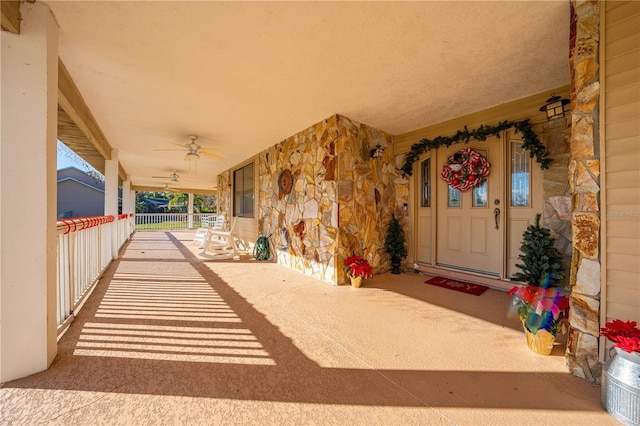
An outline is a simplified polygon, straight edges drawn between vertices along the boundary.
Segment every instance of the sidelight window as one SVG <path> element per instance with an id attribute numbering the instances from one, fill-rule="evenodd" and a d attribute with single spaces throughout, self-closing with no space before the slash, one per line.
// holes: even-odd
<path id="1" fill-rule="evenodd" d="M 429 158 L 422 161 L 421 166 L 421 180 L 422 188 L 421 203 L 421 207 L 431 207 L 431 169 L 430 158 Z"/>
<path id="2" fill-rule="evenodd" d="M 519 141 L 511 141 L 511 183 L 511 206 L 515 207 L 530 206 L 530 166 L 531 160 L 527 152 L 523 147 L 523 143 Z"/>

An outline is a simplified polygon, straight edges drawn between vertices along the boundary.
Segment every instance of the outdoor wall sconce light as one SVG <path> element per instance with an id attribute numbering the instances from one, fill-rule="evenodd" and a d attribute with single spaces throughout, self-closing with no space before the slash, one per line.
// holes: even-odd
<path id="1" fill-rule="evenodd" d="M 384 153 L 384 147 L 378 144 L 375 148 L 370 151 L 370 154 L 371 158 L 382 158 Z"/>
<path id="2" fill-rule="evenodd" d="M 546 113 L 547 120 L 550 121 L 555 119 L 564 117 L 565 114 L 570 111 L 570 99 L 562 99 L 561 96 L 558 96 L 551 93 L 551 97 L 547 99 L 546 104 L 540 107 L 539 111 Z"/>

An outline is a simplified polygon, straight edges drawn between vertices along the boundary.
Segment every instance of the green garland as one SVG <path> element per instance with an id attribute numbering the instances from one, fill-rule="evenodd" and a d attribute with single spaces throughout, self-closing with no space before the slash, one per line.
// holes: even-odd
<path id="1" fill-rule="evenodd" d="M 514 127 L 516 131 L 522 134 L 523 144 L 523 148 L 529 151 L 530 158 L 534 157 L 542 170 L 547 169 L 552 160 L 547 157 L 547 149 L 539 140 L 528 119 L 520 121 L 503 121 L 494 126 L 487 126 L 481 125 L 478 129 L 468 130 L 466 125 L 463 130 L 458 130 L 455 135 L 448 137 L 439 136 L 433 139 L 422 138 L 419 143 L 412 145 L 411 150 L 406 156 L 404 164 L 400 169 L 404 175 L 411 176 L 413 171 L 413 163 L 418 160 L 420 155 L 433 149 L 436 149 L 443 145 L 447 147 L 453 144 L 462 142 L 467 143 L 473 139 L 485 141 L 489 135 L 499 137 L 501 131 Z"/>

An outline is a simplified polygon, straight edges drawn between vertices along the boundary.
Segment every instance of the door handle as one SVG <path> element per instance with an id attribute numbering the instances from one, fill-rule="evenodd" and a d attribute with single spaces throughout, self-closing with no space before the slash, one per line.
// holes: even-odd
<path id="1" fill-rule="evenodd" d="M 497 230 L 499 230 L 499 220 L 500 214 L 501 212 L 499 208 L 495 208 L 494 210 L 495 228 Z"/>

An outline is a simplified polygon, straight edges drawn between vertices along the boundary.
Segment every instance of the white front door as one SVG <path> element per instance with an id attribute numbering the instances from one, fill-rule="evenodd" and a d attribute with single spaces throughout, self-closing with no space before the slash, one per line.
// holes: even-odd
<path id="1" fill-rule="evenodd" d="M 486 141 L 472 141 L 467 144 L 454 144 L 448 148 L 442 147 L 437 150 L 437 203 L 436 266 L 440 266 L 502 278 L 504 274 L 505 244 L 504 213 L 504 179 L 503 170 L 504 156 L 503 152 L 504 138 L 489 137 Z M 487 159 L 491 165 L 488 176 L 483 184 L 464 191 L 454 189 L 440 178 L 440 174 L 449 157 L 467 147 L 474 149 Z"/>

